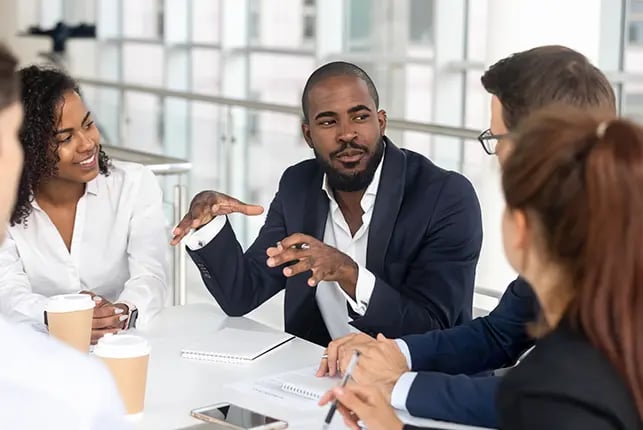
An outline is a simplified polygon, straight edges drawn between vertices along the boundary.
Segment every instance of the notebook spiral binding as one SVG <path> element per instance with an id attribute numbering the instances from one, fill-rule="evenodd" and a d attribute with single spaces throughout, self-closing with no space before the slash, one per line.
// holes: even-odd
<path id="1" fill-rule="evenodd" d="M 320 396 L 313 392 L 304 388 L 296 386 L 290 383 L 284 383 L 281 388 L 284 391 L 304 397 L 313 400 L 319 400 Z"/>
<path id="2" fill-rule="evenodd" d="M 218 362 L 221 363 L 244 364 L 250 363 L 252 361 L 247 359 L 230 355 L 226 355 L 207 353 L 192 351 L 183 351 L 181 355 L 183 358 L 197 360 Z"/>

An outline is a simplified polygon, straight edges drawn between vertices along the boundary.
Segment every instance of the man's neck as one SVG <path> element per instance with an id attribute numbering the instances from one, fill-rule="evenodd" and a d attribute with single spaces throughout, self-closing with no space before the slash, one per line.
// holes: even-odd
<path id="1" fill-rule="evenodd" d="M 362 217 L 364 213 L 361 204 L 362 198 L 366 190 L 362 190 L 354 192 L 348 192 L 333 190 L 334 196 L 337 203 L 351 232 L 353 237 L 363 224 Z"/>
<path id="2" fill-rule="evenodd" d="M 36 193 L 36 198 L 40 203 L 45 202 L 50 205 L 58 207 L 73 205 L 76 205 L 85 192 L 86 184 L 73 182 L 56 178 L 49 178 L 47 181 L 42 183 Z"/>

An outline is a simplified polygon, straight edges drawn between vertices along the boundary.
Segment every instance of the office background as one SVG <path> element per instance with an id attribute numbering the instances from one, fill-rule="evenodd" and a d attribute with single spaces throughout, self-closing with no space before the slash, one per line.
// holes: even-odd
<path id="1" fill-rule="evenodd" d="M 390 118 L 388 134 L 397 145 L 423 153 L 439 165 L 465 173 L 475 186 L 483 209 L 485 236 L 477 276 L 476 306 L 489 309 L 514 275 L 503 255 L 499 229 L 502 207 L 497 162 L 483 152 L 475 136 L 488 126 L 489 100 L 478 79 L 488 65 L 511 53 L 544 44 L 563 44 L 583 52 L 608 75 L 616 88 L 621 114 L 643 120 L 643 0 L 5 0 L 0 0 L 0 38 L 8 42 L 24 64 L 60 61 L 80 82 L 86 101 L 99 122 L 105 143 L 187 161 L 190 167 L 159 176 L 164 185 L 169 228 L 180 196 L 175 198 L 175 184 L 184 185 L 188 200 L 201 189 L 215 189 L 267 207 L 274 194 L 281 172 L 288 166 L 312 155 L 300 134 L 300 94 L 307 76 L 320 64 L 338 59 L 354 62 L 367 70 L 379 88 L 381 104 Z M 69 39 L 64 58 L 51 57 L 52 45 L 49 37 L 26 35 L 29 27 L 53 28 L 60 20 L 72 26 L 81 23 L 97 24 L 96 39 Z M 233 224 L 242 244 L 250 245 L 264 219 L 233 216 Z M 212 300 L 188 261 L 187 298 L 189 302 Z M 259 320 L 282 326 L 281 296 L 277 297 L 254 314 Z M 186 265 L 185 261 L 175 260 L 174 265 Z"/>

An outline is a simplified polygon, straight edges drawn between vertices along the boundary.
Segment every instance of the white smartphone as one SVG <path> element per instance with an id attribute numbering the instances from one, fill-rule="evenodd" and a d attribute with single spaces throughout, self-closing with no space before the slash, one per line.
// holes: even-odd
<path id="1" fill-rule="evenodd" d="M 228 430 L 232 429 L 239 430 L 272 430 L 285 429 L 288 427 L 288 423 L 282 420 L 264 415 L 236 405 L 228 403 L 219 403 L 192 410 L 190 414 L 194 417 L 216 425 L 213 429 L 218 428 Z"/>

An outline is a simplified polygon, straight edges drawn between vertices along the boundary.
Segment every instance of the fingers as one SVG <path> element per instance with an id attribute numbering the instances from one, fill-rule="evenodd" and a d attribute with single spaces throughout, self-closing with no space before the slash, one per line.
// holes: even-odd
<path id="1" fill-rule="evenodd" d="M 338 368 L 337 363 L 341 353 L 342 348 L 353 340 L 356 335 L 355 334 L 351 334 L 342 338 L 332 341 L 328 346 L 326 354 L 327 354 L 327 359 L 328 375 L 334 377 L 337 373 Z"/>
<path id="2" fill-rule="evenodd" d="M 192 228 L 193 219 L 191 213 L 187 213 L 179 223 L 174 229 L 172 233 L 173 235 L 172 239 L 169 243 L 173 246 L 177 245 L 190 231 Z"/>
<path id="3" fill-rule="evenodd" d="M 115 328 L 122 328 L 123 322 L 128 319 L 128 315 L 114 315 L 109 317 L 97 318 L 92 318 L 92 329 Z"/>
<path id="4" fill-rule="evenodd" d="M 346 387 L 342 388 L 338 387 L 333 390 L 335 396 L 342 406 L 354 412 L 363 420 L 366 413 L 367 415 L 369 407 L 368 397 L 355 389 L 355 383 L 353 387 Z"/>
<path id="5" fill-rule="evenodd" d="M 268 258 L 266 264 L 270 267 L 277 267 L 286 263 L 293 261 L 298 261 L 310 256 L 311 254 L 309 249 L 286 248 L 281 252 L 275 255 Z"/>
<path id="6" fill-rule="evenodd" d="M 329 390 L 321 397 L 318 403 L 319 406 L 323 406 L 335 399 L 335 396 L 333 390 Z"/>
<path id="7" fill-rule="evenodd" d="M 119 315 L 124 313 L 123 309 L 116 307 L 111 304 L 97 304 L 94 309 L 93 318 L 98 319 L 107 317 L 111 317 L 115 315 Z"/>
<path id="8" fill-rule="evenodd" d="M 317 371 L 316 374 L 317 377 L 321 377 L 325 376 L 328 372 L 328 359 L 323 357 L 320 361 L 320 363 Z"/>
<path id="9" fill-rule="evenodd" d="M 285 238 L 281 241 L 281 245 L 284 249 L 288 249 L 296 246 L 305 244 L 310 245 L 314 243 L 318 242 L 318 240 L 311 236 L 300 233 L 296 233 Z"/>
<path id="10" fill-rule="evenodd" d="M 305 272 L 311 270 L 311 264 L 310 259 L 306 258 L 300 260 L 295 264 L 284 268 L 282 272 L 283 272 L 284 276 L 288 277 L 292 277 Z"/>
<path id="11" fill-rule="evenodd" d="M 260 215 L 264 212 L 264 208 L 259 205 L 247 204 L 238 200 L 234 199 L 234 202 L 230 205 L 234 212 L 241 213 L 248 216 L 255 216 Z"/>
<path id="12" fill-rule="evenodd" d="M 347 427 L 353 430 L 362 430 L 358 423 L 359 418 L 355 413 L 344 406 L 338 403 L 337 409 L 342 416 L 343 420 Z"/>
<path id="13" fill-rule="evenodd" d="M 96 344 L 100 338 L 101 338 L 106 334 L 110 333 L 115 334 L 122 330 L 118 328 L 105 328 L 103 329 L 92 329 L 91 340 L 91 344 Z"/>

